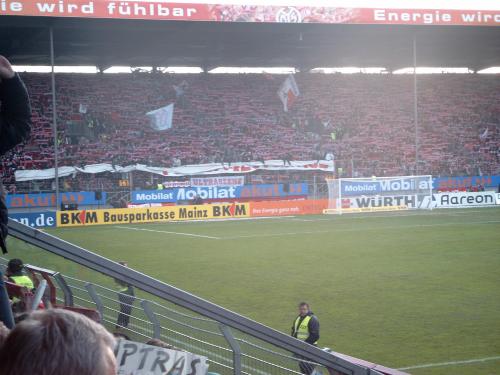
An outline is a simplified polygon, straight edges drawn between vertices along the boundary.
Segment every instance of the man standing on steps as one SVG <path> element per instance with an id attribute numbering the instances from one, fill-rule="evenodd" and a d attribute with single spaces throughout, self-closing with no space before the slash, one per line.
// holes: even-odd
<path id="1" fill-rule="evenodd" d="M 129 324 L 131 315 L 132 315 L 133 304 L 135 300 L 135 294 L 133 286 L 127 283 L 117 279 L 115 281 L 119 288 L 118 291 L 118 295 L 120 311 L 118 315 L 116 325 L 116 329 L 127 328 Z M 127 263 L 122 261 L 118 263 L 125 267 L 129 267 Z"/>
<path id="2" fill-rule="evenodd" d="M 292 336 L 309 344 L 316 346 L 320 336 L 319 331 L 320 327 L 318 319 L 310 309 L 309 304 L 305 302 L 301 302 L 298 306 L 299 311 L 299 315 L 294 321 L 292 328 Z M 314 365 L 307 362 L 299 362 L 300 371 L 304 374 L 311 375 L 314 370 Z"/>

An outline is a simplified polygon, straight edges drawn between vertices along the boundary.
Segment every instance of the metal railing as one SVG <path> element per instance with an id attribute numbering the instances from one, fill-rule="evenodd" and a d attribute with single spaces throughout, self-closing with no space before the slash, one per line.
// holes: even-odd
<path id="1" fill-rule="evenodd" d="M 346 359 L 335 353 L 326 352 L 207 301 L 118 264 L 98 255 L 42 232 L 10 220 L 9 227 L 12 236 L 37 247 L 66 258 L 107 276 L 103 285 L 93 283 L 68 275 L 63 276 L 65 283 L 56 282 L 57 302 L 63 304 L 70 300 L 76 307 L 95 308 L 101 315 L 103 324 L 111 331 L 117 330 L 125 333 L 135 340 L 142 341 L 152 338 L 158 338 L 181 349 L 205 356 L 210 360 L 210 368 L 223 374 L 300 374 L 299 362 L 307 363 L 316 368 L 320 373 L 355 374 L 373 375 L 382 373 L 375 369 L 377 365 L 366 362 L 361 365 L 356 363 L 355 359 Z M 114 279 L 137 288 L 137 296 L 128 300 L 120 299 L 117 291 L 112 288 Z M 72 293 L 69 297 L 64 289 L 65 284 Z"/>

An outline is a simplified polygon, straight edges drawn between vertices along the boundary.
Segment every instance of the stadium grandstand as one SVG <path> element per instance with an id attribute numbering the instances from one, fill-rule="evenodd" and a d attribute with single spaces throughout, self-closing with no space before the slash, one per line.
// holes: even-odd
<path id="1" fill-rule="evenodd" d="M 500 374 L 498 286 L 500 199 L 500 8 L 487 1 L 400 2 L 379 1 L 380 8 L 338 0 L 335 5 L 303 2 L 262 1 L 251 4 L 191 2 L 79 0 L 65 1 L 0 0 L 0 56 L 5 56 L 26 87 L 31 105 L 31 135 L 0 158 L 0 172 L 9 211 L 7 253 L 0 257 L 0 266 L 17 326 L 57 309 L 83 315 L 115 335 L 116 374 L 305 374 L 309 375 Z M 303 328 L 293 309 L 305 299 L 321 321 L 321 338 L 310 341 L 312 326 Z M 3 115 L 8 117 L 7 80 L 0 61 L 0 100 Z M 29 279 L 17 284 L 8 260 L 20 258 L 25 262 L 15 275 Z M 17 337 L 16 329 L 0 344 L 0 358 L 8 352 L 2 345 Z"/>

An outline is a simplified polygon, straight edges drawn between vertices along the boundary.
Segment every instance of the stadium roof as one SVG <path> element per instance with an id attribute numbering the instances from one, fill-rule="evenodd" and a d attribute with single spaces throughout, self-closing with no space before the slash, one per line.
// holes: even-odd
<path id="1" fill-rule="evenodd" d="M 362 25 L 274 24 L 123 20 L 85 19 L 2 16 L 0 24 L 0 53 L 6 55 L 15 64 L 49 64 L 49 25 L 54 27 L 55 65 L 96 65 L 102 69 L 115 65 L 146 66 L 200 66 L 207 70 L 220 66 L 293 66 L 303 71 L 317 67 L 340 66 L 376 66 L 394 70 L 413 65 L 412 43 L 414 34 L 418 42 L 417 66 L 467 67 L 477 70 L 500 65 L 500 27 Z"/>

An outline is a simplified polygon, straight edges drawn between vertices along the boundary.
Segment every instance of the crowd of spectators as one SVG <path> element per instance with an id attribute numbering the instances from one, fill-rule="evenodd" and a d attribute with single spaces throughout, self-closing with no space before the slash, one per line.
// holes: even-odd
<path id="1" fill-rule="evenodd" d="M 138 163 L 165 167 L 212 162 L 260 161 L 272 159 L 293 160 L 312 160 L 334 158 L 347 176 L 428 174 L 447 176 L 500 174 L 500 78 L 493 76 L 467 75 L 431 75 L 418 77 L 418 146 L 419 166 L 415 162 L 415 139 L 413 77 L 404 75 L 345 75 L 297 74 L 296 78 L 301 94 L 288 113 L 284 112 L 276 92 L 284 77 L 276 75 L 180 75 L 136 73 L 132 74 L 99 74 L 93 75 L 61 74 L 56 76 L 59 159 L 61 165 L 81 165 L 99 163 L 123 165 Z M 14 170 L 19 169 L 44 169 L 54 166 L 54 139 L 51 128 L 52 112 L 50 76 L 45 74 L 22 74 L 32 100 L 33 130 L 31 139 L 1 159 L 0 170 L 5 184 L 14 189 Z M 145 112 L 176 102 L 172 129 L 158 133 L 150 127 Z"/>

